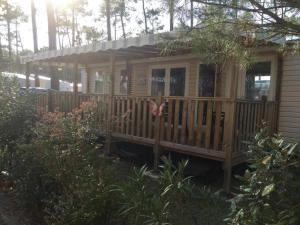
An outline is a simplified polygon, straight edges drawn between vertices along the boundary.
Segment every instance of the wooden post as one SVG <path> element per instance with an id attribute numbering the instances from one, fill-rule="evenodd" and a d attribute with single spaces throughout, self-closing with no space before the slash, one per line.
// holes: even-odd
<path id="1" fill-rule="evenodd" d="M 51 79 L 51 89 L 55 90 L 59 90 L 59 80 L 57 76 L 57 72 L 54 66 L 49 62 L 48 67 L 49 65 L 49 76 Z"/>
<path id="2" fill-rule="evenodd" d="M 224 144 L 225 158 L 223 166 L 224 172 L 224 181 L 223 185 L 224 190 L 228 195 L 230 192 L 231 187 L 232 165 L 232 157 L 234 148 L 235 128 L 235 122 L 236 104 L 238 84 L 239 71 L 240 71 L 239 67 L 238 60 L 233 60 L 233 67 L 231 83 L 231 88 L 230 95 L 231 101 L 229 102 L 225 102 L 225 107 L 224 136 Z"/>
<path id="3" fill-rule="evenodd" d="M 40 87 L 40 83 L 38 74 L 33 75 L 35 76 L 35 87 Z"/>
<path id="4" fill-rule="evenodd" d="M 86 92 L 87 94 L 91 93 L 91 86 L 90 88 L 91 82 L 91 77 L 90 70 L 87 65 L 85 65 L 86 79 Z"/>
<path id="5" fill-rule="evenodd" d="M 107 129 L 107 150 L 108 154 L 111 153 L 112 145 L 112 119 L 113 119 L 112 115 L 113 101 L 114 91 L 115 81 L 114 83 L 115 77 L 115 56 L 114 52 L 111 52 L 110 57 L 110 88 L 108 110 Z"/>
<path id="6" fill-rule="evenodd" d="M 163 115 L 161 116 L 156 115 L 155 120 L 155 124 L 154 139 L 155 137 L 153 149 L 154 157 L 154 169 L 156 170 L 158 169 L 160 154 L 160 142 L 161 132 L 161 128 L 163 117 Z M 157 103 L 158 108 L 159 108 L 163 101 L 163 99 L 161 93 L 159 93 L 159 95 Z"/>
<path id="7" fill-rule="evenodd" d="M 30 85 L 30 79 L 29 81 L 30 75 L 30 64 L 28 61 L 26 64 L 26 73 L 25 71 L 26 79 L 26 89 L 29 89 Z"/>
<path id="8" fill-rule="evenodd" d="M 233 100 L 229 102 L 225 102 L 225 116 L 224 131 L 225 129 L 224 138 L 224 149 L 225 153 L 224 168 L 224 189 L 227 194 L 231 193 L 230 192 L 231 186 L 232 164 L 232 159 L 234 144 L 233 145 L 234 141 L 235 134 L 234 136 L 235 128 L 235 118 L 236 104 L 235 100 Z"/>
<path id="9" fill-rule="evenodd" d="M 54 92 L 53 90 L 48 90 L 48 112 L 54 112 L 55 108 L 54 110 L 54 100 L 53 96 Z"/>
<path id="10" fill-rule="evenodd" d="M 74 94 L 78 94 L 78 84 L 79 76 L 78 67 L 78 63 L 76 63 L 78 62 L 74 63 L 74 73 L 73 86 L 73 90 Z"/>

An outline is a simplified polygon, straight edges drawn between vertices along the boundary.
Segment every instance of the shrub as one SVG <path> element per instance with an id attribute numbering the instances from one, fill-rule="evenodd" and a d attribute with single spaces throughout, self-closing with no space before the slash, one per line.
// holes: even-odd
<path id="1" fill-rule="evenodd" d="M 226 214 L 226 209 L 227 205 L 226 201 L 216 194 L 210 192 L 209 190 L 197 188 L 191 183 L 191 177 L 184 177 L 184 171 L 188 162 L 184 161 L 180 162 L 177 166 L 173 165 L 170 159 L 164 158 L 160 173 L 156 175 L 144 166 L 139 169 L 135 168 L 133 174 L 124 185 L 118 188 L 121 193 L 121 201 L 120 216 L 123 217 L 126 224 L 135 225 L 143 224 L 152 225 L 181 225 L 186 224 L 205 225 L 210 224 L 219 225 L 223 224 L 223 219 Z"/>
<path id="2" fill-rule="evenodd" d="M 34 96 L 29 94 L 25 91 L 25 92 L 21 94 L 20 89 L 18 82 L 16 78 L 11 78 L 0 74 L 0 139 L 0 147 L 5 148 L 3 147 L 8 146 L 8 150 L 11 151 L 13 150 L 13 146 L 22 138 L 26 140 L 31 134 L 31 129 L 35 122 L 37 118 L 36 109 L 35 104 L 36 100 Z"/>
<path id="3" fill-rule="evenodd" d="M 232 204 L 232 213 L 229 220 L 230 224 L 245 225 L 251 225 L 255 224 L 260 225 L 268 224 L 285 225 L 295 225 L 300 224 L 300 192 L 300 149 L 297 144 L 287 143 L 282 137 L 277 135 L 270 137 L 266 134 L 266 127 L 256 135 L 254 143 L 249 147 L 250 163 L 250 171 L 246 171 L 245 176 L 241 179 L 244 183 L 240 188 L 240 193 L 235 199 Z"/>

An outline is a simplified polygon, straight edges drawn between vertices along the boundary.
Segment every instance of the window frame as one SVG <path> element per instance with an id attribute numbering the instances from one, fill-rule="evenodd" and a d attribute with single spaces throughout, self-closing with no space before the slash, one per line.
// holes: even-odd
<path id="1" fill-rule="evenodd" d="M 278 71 L 278 55 L 274 53 L 272 55 L 268 54 L 269 55 L 262 55 L 253 57 L 253 63 L 265 62 L 269 62 L 271 63 L 271 67 L 270 76 L 271 76 L 270 81 L 270 86 L 269 93 L 267 97 L 268 102 L 269 101 L 274 101 L 276 97 L 276 90 Z M 239 98 L 246 99 L 246 77 L 247 69 L 241 69 L 240 73 L 239 74 L 238 84 L 237 97 Z"/>
<path id="2" fill-rule="evenodd" d="M 105 84 L 106 86 L 104 71 L 99 69 L 96 69 L 95 72 L 94 88 L 94 93 L 97 94 L 105 94 Z M 97 79 L 97 73 L 98 73 L 98 76 L 102 76 L 103 82 L 102 80 L 103 85 L 103 89 L 102 87 L 103 91 L 101 92 L 96 92 L 96 82 L 101 80 Z M 100 73 L 101 71 L 101 74 L 99 74 Z"/>
<path id="3" fill-rule="evenodd" d="M 214 96 L 210 97 L 198 96 L 199 92 L 199 87 L 200 89 L 199 85 L 200 77 L 200 69 L 201 65 L 213 64 L 215 63 L 206 63 L 199 61 L 201 62 L 197 62 L 196 80 L 196 89 L 195 87 L 196 91 L 195 96 L 198 97 L 203 98 L 201 97 L 206 98 L 211 98 L 215 97 L 216 87 L 216 78 L 214 74 Z M 227 77 L 227 72 L 226 75 Z"/>
<path id="4" fill-rule="evenodd" d="M 147 92 L 149 96 L 151 96 L 152 82 L 152 70 L 155 69 L 165 69 L 165 76 L 166 74 L 165 81 L 165 88 L 164 93 L 165 91 L 165 96 L 170 96 L 170 83 L 171 73 L 171 69 L 180 68 L 185 68 L 185 87 L 184 96 L 188 96 L 189 87 L 190 67 L 190 63 L 173 63 L 171 64 L 158 64 L 149 66 L 148 75 L 148 92 Z"/>

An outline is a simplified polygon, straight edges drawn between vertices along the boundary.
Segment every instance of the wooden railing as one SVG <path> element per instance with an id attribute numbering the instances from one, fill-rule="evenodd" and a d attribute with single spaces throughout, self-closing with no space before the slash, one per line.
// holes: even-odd
<path id="1" fill-rule="evenodd" d="M 207 149 L 211 150 L 216 157 L 224 157 L 224 146 L 228 141 L 225 132 L 233 122 L 228 121 L 229 117 L 230 111 L 234 105 L 232 100 L 223 98 L 198 98 L 176 97 L 162 97 L 162 99 L 147 96 L 143 97 L 127 96 L 113 96 L 113 133 L 118 136 L 130 136 L 136 139 L 141 140 L 147 143 L 154 143 L 156 138 L 155 133 L 158 132 L 156 122 L 156 117 L 152 114 L 150 106 L 150 101 L 158 102 L 162 101 L 165 105 L 163 114 L 160 118 L 159 133 L 159 142 L 163 147 L 167 147 L 180 149 L 184 149 L 184 146 L 189 146 L 184 150 L 188 150 L 197 154 L 204 150 L 208 154 Z"/>
<path id="2" fill-rule="evenodd" d="M 236 100 L 225 98 L 171 97 L 129 96 L 115 96 L 111 97 L 107 95 L 83 94 L 79 94 L 75 95 L 70 92 L 56 92 L 52 91 L 47 93 L 39 94 L 37 103 L 39 108 L 48 111 L 53 111 L 55 110 L 67 113 L 78 107 L 84 102 L 95 102 L 97 109 L 98 121 L 103 123 L 110 118 L 112 122 L 105 128 L 110 130 L 113 136 L 141 142 L 145 144 L 157 145 L 196 155 L 205 155 L 215 159 L 221 160 L 226 157 L 226 149 L 230 148 L 237 154 L 244 152 L 248 142 L 253 138 L 262 121 L 266 121 L 270 127 L 271 132 L 276 131 L 277 121 L 277 102 L 271 102 Z M 163 115 L 159 116 L 153 115 L 150 102 L 160 103 L 164 103 Z M 111 104 L 111 115 L 107 115 Z"/>
<path id="3" fill-rule="evenodd" d="M 277 121 L 278 107 L 278 103 L 273 101 L 258 101 L 240 100 L 236 100 L 235 124 L 234 147 L 234 151 L 238 152 L 240 151 L 244 152 L 249 144 L 249 143 L 254 137 L 258 130 L 262 127 L 263 123 L 266 123 L 270 133 L 273 133 L 277 131 Z"/>

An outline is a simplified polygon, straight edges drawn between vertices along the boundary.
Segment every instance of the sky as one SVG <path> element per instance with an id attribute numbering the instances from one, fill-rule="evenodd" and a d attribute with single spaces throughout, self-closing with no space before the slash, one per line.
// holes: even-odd
<path id="1" fill-rule="evenodd" d="M 9 0 L 13 3 L 17 3 L 28 17 L 28 21 L 20 25 L 20 29 L 21 37 L 24 49 L 28 49 L 33 50 L 32 32 L 31 15 L 31 9 L 30 0 Z M 46 1 L 48 0 L 35 0 L 35 4 L 37 11 L 36 18 L 37 22 L 38 40 L 39 49 L 40 48 L 48 46 L 47 24 Z M 87 9 L 92 11 L 93 15 L 99 16 L 100 11 L 100 7 L 103 3 L 103 0 L 88 0 L 88 4 Z M 133 21 L 127 22 L 128 26 L 133 33 L 137 33 L 141 25 L 137 25 L 135 18 L 138 16 L 142 16 L 136 12 L 134 13 L 137 14 L 133 16 Z M 100 27 L 101 26 L 100 22 L 96 23 L 93 18 L 89 17 L 80 22 L 90 25 L 93 24 Z M 69 0 L 52 0 L 56 7 L 64 7 Z M 168 19 L 164 17 L 165 18 L 161 18 L 165 26 L 168 27 Z M 142 6 L 140 1 L 136 1 L 138 2 L 134 4 L 141 4 L 139 5 L 135 5 L 135 8 L 140 9 Z M 117 36 L 121 35 L 121 30 Z"/>
<path id="2" fill-rule="evenodd" d="M 29 49 L 33 50 L 32 32 L 31 17 L 31 9 L 30 0 L 9 0 L 13 3 L 17 3 L 28 17 L 28 21 L 26 23 L 22 23 L 20 27 L 21 38 L 23 43 L 24 49 Z M 35 3 L 37 11 L 36 17 L 37 23 L 38 36 L 39 48 L 43 47 L 48 46 L 47 25 L 46 1 L 47 0 L 35 0 Z M 99 12 L 100 5 L 102 0 L 90 0 L 88 1 L 89 3 L 88 8 L 92 10 L 93 10 L 94 13 Z M 70 0 L 52 0 L 54 4 L 58 7 L 62 7 Z"/>

